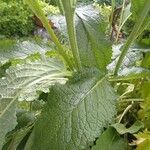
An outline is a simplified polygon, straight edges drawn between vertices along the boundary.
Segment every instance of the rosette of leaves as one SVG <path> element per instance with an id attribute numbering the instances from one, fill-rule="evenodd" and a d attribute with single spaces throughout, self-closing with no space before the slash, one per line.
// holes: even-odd
<path id="1" fill-rule="evenodd" d="M 107 26 L 104 19 L 100 17 L 97 11 L 91 6 L 84 7 L 84 11 L 80 8 L 76 11 L 76 0 L 61 0 L 66 21 L 69 44 L 66 46 L 61 44 L 56 36 L 44 14 L 38 2 L 33 0 L 25 0 L 25 1 L 36 15 L 42 22 L 45 28 L 50 35 L 53 42 L 56 46 L 54 50 L 57 55 L 52 55 L 51 57 L 47 57 L 43 54 L 40 58 L 33 61 L 29 59 L 23 63 L 15 66 L 11 66 L 5 71 L 5 76 L 0 79 L 0 130 L 0 148 L 2 148 L 5 143 L 6 148 L 15 148 L 22 144 L 20 149 L 31 150 L 43 149 L 70 150 L 90 149 L 94 144 L 94 141 L 102 134 L 104 127 L 107 127 L 111 123 L 116 112 L 116 101 L 118 97 L 114 89 L 109 82 L 106 66 L 110 63 L 112 53 L 111 46 L 111 42 L 107 39 L 105 34 Z M 17 119 L 16 111 L 20 104 L 18 101 L 30 101 L 39 100 L 40 98 L 44 101 L 44 105 L 40 111 L 36 111 L 35 115 L 36 119 L 30 119 L 31 124 L 23 126 L 22 130 L 17 130 L 17 120 L 19 125 L 21 119 Z M 120 136 L 116 135 L 114 142 L 117 140 L 124 144 L 123 139 L 119 140 Z M 110 131 L 111 137 L 114 131 Z M 12 131 L 14 136 L 10 137 Z"/>

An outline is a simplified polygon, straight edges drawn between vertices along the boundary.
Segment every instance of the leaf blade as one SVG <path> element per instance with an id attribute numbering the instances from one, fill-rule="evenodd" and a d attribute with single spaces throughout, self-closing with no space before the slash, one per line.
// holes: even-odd
<path id="1" fill-rule="evenodd" d="M 34 135 L 33 144 L 31 148 L 34 149 L 45 147 L 46 148 L 50 147 L 53 149 L 60 149 L 64 150 L 77 149 L 85 149 L 92 145 L 96 137 L 97 137 L 101 134 L 103 127 L 107 125 L 111 121 L 113 116 L 116 112 L 115 111 L 115 104 L 116 96 L 113 90 L 104 77 L 98 80 L 93 77 L 87 80 L 81 81 L 78 83 L 71 84 L 69 83 L 64 86 L 55 86 L 50 90 L 52 91 L 49 97 L 49 101 L 42 114 L 39 120 L 35 126 L 33 134 Z M 105 89 L 110 92 L 107 93 Z M 41 129 L 45 128 L 45 130 Z"/>
<path id="2" fill-rule="evenodd" d="M 17 123 L 16 122 L 15 112 L 16 108 L 16 103 L 17 99 L 22 100 L 26 100 L 30 101 L 35 99 L 39 96 L 38 95 L 37 91 L 41 91 L 48 92 L 50 86 L 55 84 L 56 83 L 61 83 L 61 84 L 65 83 L 67 79 L 66 77 L 70 74 L 62 64 L 58 60 L 54 59 L 41 59 L 43 60 L 32 62 L 28 62 L 25 64 L 19 66 L 11 67 L 6 71 L 6 77 L 1 78 L 0 81 L 0 88 L 1 86 L 0 93 L 0 104 L 1 102 L 0 109 L 0 134 L 1 138 L 0 143 L 0 148 L 3 148 L 2 147 L 6 133 L 10 131 L 14 128 Z M 8 125 L 8 127 L 5 126 Z"/>

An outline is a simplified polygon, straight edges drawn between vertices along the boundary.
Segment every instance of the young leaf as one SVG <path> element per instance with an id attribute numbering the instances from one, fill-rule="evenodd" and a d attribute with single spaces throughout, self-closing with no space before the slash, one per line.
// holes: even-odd
<path id="1" fill-rule="evenodd" d="M 88 77 L 85 79 L 81 79 L 80 81 L 73 83 L 68 83 L 64 86 L 57 85 L 52 88 L 48 98 L 48 102 L 43 111 L 38 121 L 36 122 L 34 130 L 31 136 L 33 140 L 28 143 L 33 143 L 30 148 L 33 150 L 45 148 L 45 149 L 49 149 L 49 147 L 56 150 L 59 149 L 63 150 L 84 149 L 88 149 L 90 145 L 92 145 L 96 137 L 100 135 L 104 127 L 108 125 L 111 121 L 113 117 L 116 113 L 115 107 L 116 101 L 116 96 L 113 89 L 104 77 L 100 79 L 96 77 Z"/>
<path id="2" fill-rule="evenodd" d="M 119 134 L 131 133 L 132 134 L 137 132 L 142 128 L 144 128 L 144 124 L 140 121 L 136 121 L 131 127 L 127 128 L 122 124 L 121 123 L 117 123 L 112 125 L 111 126 L 115 128 Z"/>
<path id="3" fill-rule="evenodd" d="M 115 130 L 116 129 L 110 128 L 108 128 L 99 138 L 96 143 L 96 145 L 92 147 L 92 150 L 129 150 L 129 148 L 126 141 L 122 138 L 120 136 Z"/>
<path id="4" fill-rule="evenodd" d="M 66 76 L 70 76 L 70 72 L 66 71 L 65 67 L 58 60 L 54 59 L 49 59 L 43 58 L 42 60 L 34 62 L 27 62 L 26 64 L 14 67 L 10 67 L 6 72 L 6 77 L 1 78 L 0 81 L 0 88 L 1 86 L 0 93 L 0 148 L 1 150 L 3 144 L 6 133 L 10 131 L 15 127 L 16 123 L 16 118 L 15 113 L 16 115 L 15 107 L 16 101 L 17 99 L 30 101 L 35 99 L 39 96 L 36 92 L 37 90 L 40 91 L 48 92 L 50 86 L 56 83 L 65 83 L 67 79 Z"/>

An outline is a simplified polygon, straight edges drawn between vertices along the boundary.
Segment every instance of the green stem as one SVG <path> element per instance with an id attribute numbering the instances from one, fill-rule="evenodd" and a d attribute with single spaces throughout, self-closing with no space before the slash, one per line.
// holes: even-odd
<path id="1" fill-rule="evenodd" d="M 150 9 L 150 0 L 147 0 L 144 6 L 144 8 L 140 16 L 139 17 L 139 18 L 132 31 L 128 39 L 127 40 L 127 41 L 122 50 L 122 52 L 120 56 L 116 66 L 115 68 L 114 75 L 117 75 L 120 67 L 124 59 L 124 58 L 126 55 L 128 51 L 128 50 L 130 47 L 132 43 L 136 38 L 139 33 L 139 31 L 148 13 Z"/>
<path id="2" fill-rule="evenodd" d="M 63 58 L 70 68 L 71 69 L 73 69 L 72 63 L 71 62 L 62 45 L 59 41 L 53 30 L 50 25 L 47 18 L 46 17 L 38 2 L 38 0 L 35 1 L 31 0 L 24 0 L 29 6 L 35 14 L 41 21 L 43 24 L 43 25 L 47 31 L 50 36 L 52 40 L 55 44 L 57 46 L 57 50 L 58 52 Z"/>
<path id="3" fill-rule="evenodd" d="M 66 20 L 68 33 L 69 37 L 70 44 L 73 55 L 76 63 L 76 68 L 77 66 L 78 71 L 81 70 L 82 66 L 81 68 L 81 63 L 80 58 L 79 51 L 77 43 L 76 33 L 75 29 L 74 16 L 74 10 L 76 9 L 71 6 L 71 2 L 70 0 L 68 1 L 64 0 L 62 1 L 65 13 Z"/>

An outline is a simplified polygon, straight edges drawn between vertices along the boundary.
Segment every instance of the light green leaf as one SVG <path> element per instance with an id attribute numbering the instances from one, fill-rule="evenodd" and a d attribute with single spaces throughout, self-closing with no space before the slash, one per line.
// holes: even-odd
<path id="1" fill-rule="evenodd" d="M 58 85 L 52 88 L 48 98 L 48 102 L 39 119 L 36 123 L 34 130 L 31 136 L 34 141 L 30 141 L 29 144 L 33 143 L 30 148 L 33 150 L 41 149 L 43 148 L 48 149 L 50 148 L 56 150 L 69 150 L 88 149 L 90 145 L 92 145 L 95 139 L 102 133 L 103 127 L 107 126 L 111 121 L 113 117 L 116 113 L 116 105 L 115 107 L 117 97 L 116 96 L 113 89 L 104 77 L 99 79 L 96 77 L 89 77 L 86 74 L 87 78 L 86 79 L 82 79 L 78 81 L 68 83 L 64 86 Z"/>
<path id="2" fill-rule="evenodd" d="M 36 99 L 38 96 L 37 91 L 41 91 L 48 92 L 50 86 L 56 84 L 54 83 L 59 83 L 64 84 L 67 80 L 66 76 L 70 76 L 70 72 L 66 71 L 65 67 L 58 60 L 54 59 L 49 59 L 43 58 L 42 60 L 33 62 L 27 62 L 27 63 L 23 65 L 19 65 L 15 67 L 10 67 L 6 72 L 6 77 L 1 78 L 0 81 L 0 149 L 2 148 L 2 144 L 3 144 L 6 133 L 10 131 L 15 127 L 16 123 L 16 117 L 15 104 L 17 99 L 30 101 Z"/>
<path id="3" fill-rule="evenodd" d="M 137 132 L 142 128 L 144 128 L 144 124 L 140 121 L 136 121 L 131 127 L 127 128 L 122 124 L 121 123 L 117 123 L 112 125 L 111 126 L 115 128 L 119 134 L 131 133 L 132 134 Z"/>
<path id="4" fill-rule="evenodd" d="M 21 59 L 25 58 L 30 55 L 33 54 L 38 53 L 43 54 L 47 51 L 52 49 L 53 47 L 51 46 L 46 43 L 42 42 L 41 40 L 29 38 L 30 39 L 22 40 L 24 39 L 20 40 L 16 40 L 4 39 L 0 40 L 0 65 L 3 64 L 12 59 Z"/>
<path id="5" fill-rule="evenodd" d="M 122 138 L 120 136 L 115 130 L 116 129 L 110 128 L 108 128 L 99 138 L 96 143 L 96 145 L 92 147 L 92 150 L 129 150 L 129 148 L 126 141 Z"/>

